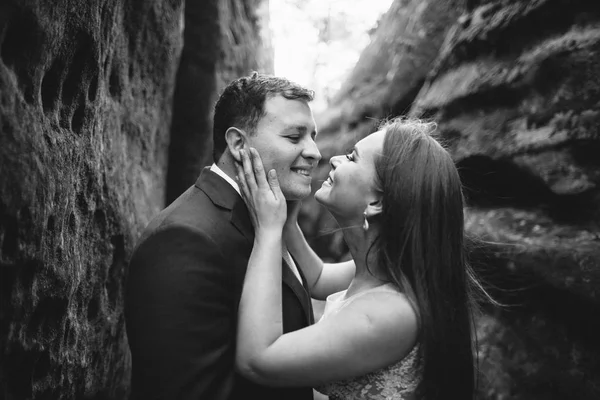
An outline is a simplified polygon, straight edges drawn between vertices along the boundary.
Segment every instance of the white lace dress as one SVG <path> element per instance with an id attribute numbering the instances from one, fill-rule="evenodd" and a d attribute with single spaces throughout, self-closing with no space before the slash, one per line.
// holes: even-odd
<path id="1" fill-rule="evenodd" d="M 376 371 L 356 378 L 333 382 L 320 387 L 314 388 L 319 392 L 328 396 L 330 400 L 410 400 L 415 398 L 415 391 L 420 379 L 420 372 L 416 366 L 419 345 L 415 345 L 411 351 L 401 360 L 394 364 Z M 325 308 L 321 320 L 338 312 L 352 301 L 359 297 L 377 290 L 383 290 L 398 291 L 390 283 L 357 294 L 345 300 L 346 291 L 335 293 L 327 297 Z"/>

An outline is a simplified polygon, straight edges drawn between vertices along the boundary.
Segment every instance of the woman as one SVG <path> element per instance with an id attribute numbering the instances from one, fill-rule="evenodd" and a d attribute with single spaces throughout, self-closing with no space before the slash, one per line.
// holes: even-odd
<path id="1" fill-rule="evenodd" d="M 330 175 L 315 195 L 316 200 L 330 211 L 341 228 L 353 261 L 336 264 L 324 264 L 307 244 L 297 224 L 298 203 L 288 210 L 273 169 L 266 175 L 257 152 L 251 149 L 242 153 L 243 167 L 238 168 L 238 180 L 255 226 L 255 241 L 247 272 L 239 310 L 238 341 L 236 361 L 239 371 L 248 378 L 266 385 L 283 386 L 312 386 L 333 399 L 473 399 L 475 378 L 472 320 L 472 288 L 480 288 L 467 265 L 464 250 L 463 196 L 459 175 L 449 153 L 431 136 L 436 125 L 416 120 L 396 119 L 388 122 L 377 131 L 358 142 L 349 155 L 332 157 Z M 328 299 L 322 319 L 310 327 L 282 335 L 281 318 L 281 250 L 283 241 L 303 271 L 313 298 Z"/>

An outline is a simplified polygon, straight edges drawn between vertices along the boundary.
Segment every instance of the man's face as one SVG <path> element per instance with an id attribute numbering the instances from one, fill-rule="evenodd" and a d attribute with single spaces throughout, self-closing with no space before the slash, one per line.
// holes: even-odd
<path id="1" fill-rule="evenodd" d="M 265 100 L 265 114 L 260 120 L 254 134 L 248 137 L 249 146 L 256 148 L 260 155 L 266 171 L 275 169 L 283 193 L 287 200 L 299 200 L 308 196 L 311 192 L 312 172 L 317 165 L 321 155 L 314 140 L 316 136 L 316 126 L 309 104 L 302 100 L 289 100 L 280 95 Z"/>

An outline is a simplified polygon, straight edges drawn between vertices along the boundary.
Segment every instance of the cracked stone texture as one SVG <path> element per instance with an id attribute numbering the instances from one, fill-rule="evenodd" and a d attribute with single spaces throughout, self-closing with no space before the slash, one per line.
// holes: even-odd
<path id="1" fill-rule="evenodd" d="M 471 260 L 502 307 L 485 306 L 478 323 L 481 376 L 479 399 L 600 399 L 600 279 L 600 74 L 600 6 L 596 1 L 508 0 L 503 1 L 469 1 L 459 9 L 433 61 L 417 65 L 415 76 L 402 83 L 391 81 L 379 90 L 398 95 L 392 102 L 362 82 L 381 82 L 396 72 L 355 68 L 356 93 L 362 93 L 362 99 L 342 98 L 321 116 L 321 143 L 326 160 L 374 130 L 376 119 L 404 113 L 434 120 L 461 172 L 468 201 L 466 221 L 468 234 L 476 240 Z M 302 225 L 320 254 L 333 260 L 344 259 L 347 251 L 338 233 L 330 216 L 309 201 L 302 210 Z M 398 66 L 414 63 L 410 55 L 397 50 Z M 388 50 L 375 42 L 364 54 Z M 316 179 L 324 179 L 330 168 L 323 163 Z M 405 22 L 400 15 L 396 17 L 398 30 Z M 403 33 L 399 31 L 395 41 L 402 42 Z"/>
<path id="2" fill-rule="evenodd" d="M 466 221 L 469 233 L 485 242 L 473 254 L 474 262 L 488 281 L 498 287 L 493 293 L 508 306 L 490 313 L 494 318 L 482 340 L 481 362 L 486 373 L 499 372 L 505 381 L 490 380 L 483 391 L 489 398 L 536 399 L 590 399 L 600 397 L 600 348 L 596 339 L 600 334 L 600 303 L 600 115 L 600 8 L 594 1 L 538 1 L 494 1 L 481 4 L 462 15 L 414 102 L 410 113 L 435 119 L 461 172 L 470 206 Z"/>
<path id="3" fill-rule="evenodd" d="M 227 81 L 246 69 L 259 69 L 258 59 L 269 65 L 268 51 L 263 57 L 253 53 L 265 34 L 259 24 L 259 1 L 197 2 L 184 6 L 183 1 L 149 1 L 92 0 L 85 2 L 58 1 L 47 2 L 6 0 L 0 3 L 0 335 L 0 397 L 8 400 L 39 399 L 125 399 L 128 393 L 130 361 L 124 328 L 122 291 L 129 256 L 138 236 L 151 217 L 165 206 L 170 137 L 180 135 L 186 114 L 172 105 L 183 105 L 197 114 L 198 153 L 208 143 L 205 122 L 213 109 L 209 100 Z M 186 55 L 183 72 L 178 70 L 182 52 Z M 190 104 L 185 105 L 186 96 L 195 91 Z"/>

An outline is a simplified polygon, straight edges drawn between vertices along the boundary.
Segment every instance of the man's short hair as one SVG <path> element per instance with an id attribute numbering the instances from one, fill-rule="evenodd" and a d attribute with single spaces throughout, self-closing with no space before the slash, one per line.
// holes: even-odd
<path id="1" fill-rule="evenodd" d="M 235 127 L 245 130 L 250 135 L 254 134 L 259 121 L 265 114 L 264 104 L 267 99 L 277 95 L 291 100 L 300 99 L 310 103 L 314 97 L 314 92 L 285 78 L 253 72 L 250 76 L 242 77 L 231 82 L 223 91 L 215 105 L 213 124 L 213 161 L 217 162 L 225 150 L 226 146 L 225 134 L 228 128 Z"/>

